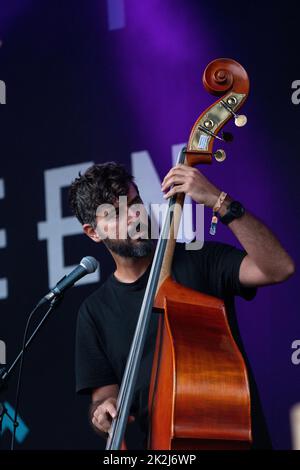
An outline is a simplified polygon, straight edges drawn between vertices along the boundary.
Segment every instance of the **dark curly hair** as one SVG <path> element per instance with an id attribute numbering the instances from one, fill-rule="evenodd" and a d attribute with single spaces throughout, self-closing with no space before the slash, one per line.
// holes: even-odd
<path id="1" fill-rule="evenodd" d="M 133 183 L 138 193 L 138 189 L 133 180 L 133 176 L 128 172 L 124 166 L 115 162 L 108 162 L 101 164 L 95 164 L 88 168 L 84 174 L 79 173 L 79 175 L 71 184 L 69 191 L 69 203 L 73 212 L 81 224 L 89 224 L 95 227 L 96 212 L 99 205 L 104 203 L 113 204 L 118 197 L 128 193 L 130 183 Z"/>

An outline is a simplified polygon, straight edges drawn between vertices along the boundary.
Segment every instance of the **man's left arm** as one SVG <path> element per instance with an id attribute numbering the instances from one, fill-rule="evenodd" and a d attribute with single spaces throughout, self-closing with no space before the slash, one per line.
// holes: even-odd
<path id="1" fill-rule="evenodd" d="M 240 283 L 246 286 L 260 286 L 282 282 L 289 278 L 295 271 L 295 266 L 292 259 L 272 232 L 258 219 L 246 211 L 244 215 L 239 219 L 234 220 L 228 225 L 247 253 L 241 264 L 239 274 Z M 231 196 L 227 196 L 219 212 L 221 217 L 225 214 L 228 206 L 232 200 Z"/>
<path id="2" fill-rule="evenodd" d="M 242 284 L 246 286 L 261 286 L 278 283 L 287 280 L 295 271 L 295 263 L 272 232 L 258 219 L 246 211 L 244 215 L 240 218 L 232 221 L 228 225 L 247 253 L 241 264 L 239 274 L 239 279 Z M 183 192 L 191 197 L 195 202 L 204 204 L 208 207 L 213 208 L 218 199 L 221 191 L 208 180 L 198 169 L 185 165 L 180 164 L 171 169 L 162 182 L 162 190 L 167 191 L 164 197 L 168 198 L 178 192 Z M 228 194 L 219 211 L 219 215 L 223 216 L 226 212 L 229 205 L 233 200 Z M 175 185 L 170 189 L 171 185 Z"/>

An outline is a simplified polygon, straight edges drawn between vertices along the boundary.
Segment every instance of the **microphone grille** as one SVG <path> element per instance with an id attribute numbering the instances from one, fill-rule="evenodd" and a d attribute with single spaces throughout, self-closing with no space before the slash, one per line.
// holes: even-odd
<path id="1" fill-rule="evenodd" d="M 96 271 L 99 265 L 98 261 L 93 257 L 91 256 L 87 256 L 81 259 L 80 265 L 82 265 L 87 271 L 87 273 L 91 273 Z"/>

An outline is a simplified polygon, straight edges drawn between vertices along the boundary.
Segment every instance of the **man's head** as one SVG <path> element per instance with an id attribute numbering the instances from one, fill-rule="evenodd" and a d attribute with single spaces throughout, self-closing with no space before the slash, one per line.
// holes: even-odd
<path id="1" fill-rule="evenodd" d="M 142 257 L 149 256 L 153 250 L 153 244 L 149 236 L 150 230 L 149 220 L 137 187 L 133 180 L 133 176 L 127 172 L 124 166 L 113 162 L 109 162 L 101 164 L 95 164 L 72 182 L 69 193 L 69 203 L 74 213 L 82 225 L 85 233 L 96 242 L 103 242 L 109 250 L 120 256 L 127 257 Z"/>

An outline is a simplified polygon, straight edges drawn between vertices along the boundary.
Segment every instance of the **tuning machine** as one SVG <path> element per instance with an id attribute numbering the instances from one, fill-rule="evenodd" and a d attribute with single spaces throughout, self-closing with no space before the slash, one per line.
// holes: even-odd
<path id="1" fill-rule="evenodd" d="M 206 133 L 207 134 L 219 140 L 226 142 L 232 142 L 233 140 L 233 135 L 229 132 L 222 131 L 221 133 L 221 137 L 211 131 L 211 129 L 214 125 L 214 123 L 212 119 L 209 119 L 204 122 L 204 125 L 199 125 L 199 129 Z"/>
<path id="2" fill-rule="evenodd" d="M 214 158 L 215 158 L 217 162 L 223 162 L 226 158 L 226 152 L 222 149 L 218 149 L 214 154 Z"/>
<path id="3" fill-rule="evenodd" d="M 234 138 L 233 134 L 232 134 L 229 132 L 222 131 L 221 133 L 223 141 L 226 141 L 224 142 L 228 143 L 232 142 Z"/>
<path id="4" fill-rule="evenodd" d="M 233 115 L 235 119 L 234 121 L 236 126 L 238 127 L 242 127 L 246 125 L 247 121 L 247 117 L 244 115 L 239 115 L 234 112 L 231 108 L 236 105 L 237 101 L 236 97 L 235 96 L 231 96 L 226 100 L 228 101 L 221 100 L 220 103 L 224 108 Z"/>

